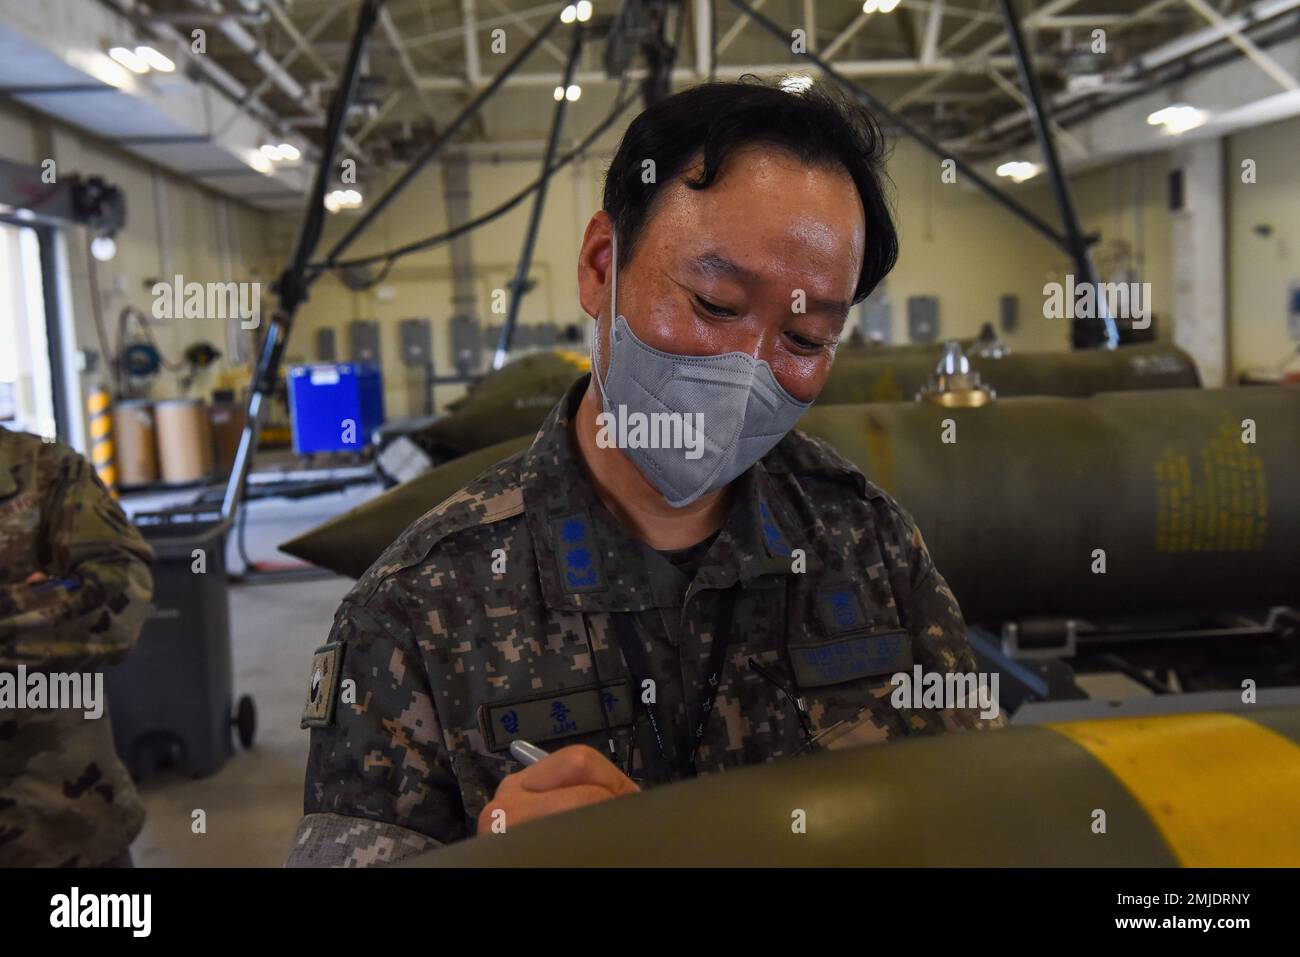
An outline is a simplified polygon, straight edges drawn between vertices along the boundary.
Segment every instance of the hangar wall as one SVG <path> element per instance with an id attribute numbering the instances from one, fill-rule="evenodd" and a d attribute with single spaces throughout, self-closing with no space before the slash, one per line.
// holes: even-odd
<path id="1" fill-rule="evenodd" d="M 264 309 L 273 301 L 267 284 L 279 265 L 280 251 L 267 227 L 270 214 L 220 195 L 119 150 L 102 141 L 7 102 L 0 102 L 0 155 L 12 161 L 35 165 L 52 156 L 59 174 L 97 175 L 121 188 L 126 196 L 127 226 L 116 238 L 117 254 L 110 262 L 97 264 L 99 284 L 103 292 L 103 318 L 110 341 L 116 347 L 118 314 L 128 304 L 150 315 L 154 299 L 146 281 L 180 273 L 187 282 L 260 281 Z M 210 341 L 224 357 L 194 382 L 194 392 L 202 394 L 217 386 L 239 363 L 233 336 L 239 324 L 217 319 L 176 319 L 152 326 L 160 350 L 168 361 L 179 362 L 185 347 L 197 341 Z M 69 284 L 78 345 L 100 351 L 91 311 L 84 230 L 64 230 L 69 268 Z M 155 381 L 154 398 L 165 398 L 178 394 L 176 377 L 164 375 Z M 252 333 L 244 333 L 244 350 Z"/>
<path id="2" fill-rule="evenodd" d="M 1291 284 L 1300 283 L 1300 168 L 1295 147 L 1300 140 L 1300 117 L 1246 130 L 1229 136 L 1224 165 L 1227 197 L 1226 234 L 1228 265 L 1229 350 L 1234 373 L 1257 368 L 1274 369 L 1289 354 L 1294 355 L 1297 343 L 1288 339 L 1285 321 L 1285 305 Z M 1242 159 L 1255 159 L 1255 183 L 1242 182 Z"/>
<path id="3" fill-rule="evenodd" d="M 116 315 L 127 302 L 148 313 L 153 301 L 144 280 L 178 272 L 188 279 L 271 281 L 296 230 L 298 212 L 266 213 L 175 177 L 99 141 L 9 104 L 0 104 L 0 156 L 31 164 L 53 154 L 61 170 L 98 173 L 126 190 L 129 228 L 118 238 L 118 256 L 99 270 L 109 334 L 116 335 Z M 942 335 L 973 335 L 984 321 L 996 321 L 999 296 L 1010 292 L 1020 298 L 1020 328 L 1004 338 L 1020 351 L 1064 348 L 1066 326 L 1041 318 L 1042 285 L 1069 271 L 1069 261 L 1027 226 L 967 184 L 941 184 L 935 160 L 911 141 L 898 140 L 889 164 L 903 246 L 900 261 L 889 282 L 894 342 L 907 341 L 906 299 L 914 294 L 939 296 Z M 1226 137 L 1229 291 L 1232 371 L 1276 365 L 1289 349 L 1283 310 L 1288 284 L 1298 279 L 1288 257 L 1300 241 L 1300 173 L 1288 150 L 1300 130 L 1298 118 Z M 315 360 L 315 328 L 334 327 L 340 355 L 347 355 L 347 322 L 355 318 L 380 320 L 388 415 L 411 414 L 418 372 L 401 366 L 396 322 L 411 315 L 433 318 L 437 375 L 453 374 L 447 318 L 450 314 L 451 268 L 446 246 L 404 260 L 378 289 L 353 293 L 332 276 L 323 277 L 303 310 L 287 353 L 288 362 Z M 1075 175 L 1071 180 L 1084 229 L 1104 235 L 1097 254 L 1101 268 L 1132 268 L 1138 278 L 1151 282 L 1159 337 L 1170 340 L 1173 270 L 1167 195 L 1168 153 L 1144 154 Z M 538 287 L 524 299 L 521 323 L 582 321 L 573 281 L 577 240 L 599 201 L 608 149 L 564 171 L 552 181 L 533 264 Z M 352 251 L 357 255 L 392 247 L 446 227 L 441 172 L 436 167 L 423 173 Z M 503 289 L 514 271 L 528 202 L 473 234 L 480 319 L 491 325 L 502 319 L 490 313 L 493 289 Z M 536 158 L 478 157 L 471 162 L 471 213 L 476 215 L 536 177 Z M 162 351 L 174 361 L 189 343 L 205 338 L 231 356 L 230 322 L 192 319 L 166 323 L 155 331 Z M 97 348 L 89 307 L 85 252 L 79 238 L 67 246 L 79 342 Z M 1019 186 L 1000 183 L 1050 222 L 1057 219 L 1046 184 L 1039 180 Z M 1241 183 L 1239 157 L 1257 159 L 1257 183 Z M 330 216 L 325 243 L 340 235 L 353 216 Z M 195 385 L 211 389 L 229 369 L 224 360 Z M 439 407 L 461 394 L 462 386 L 439 386 Z M 175 378 L 162 377 L 156 396 L 175 394 Z M 380 195 L 379 183 L 366 186 L 367 199 Z M 1018 238 L 992 245 L 991 235 Z M 269 287 L 262 286 L 263 304 L 271 302 Z"/>
<path id="4" fill-rule="evenodd" d="M 940 183 L 938 161 L 910 141 L 898 140 L 889 163 L 902 246 L 899 265 L 888 279 L 894 342 L 907 342 L 906 299 L 913 295 L 938 295 L 942 335 L 973 336 L 985 321 L 997 322 L 1000 295 L 1015 294 L 1020 305 L 1020 329 L 1003 337 L 1017 350 L 1065 349 L 1069 332 L 1064 322 L 1042 318 L 1043 283 L 1063 279 L 1070 262 L 1035 231 L 970 185 Z M 445 245 L 402 261 L 379 289 L 353 293 L 332 276 L 322 278 L 302 312 L 287 354 L 291 362 L 315 359 L 314 329 L 334 327 L 340 350 L 346 350 L 346 324 L 353 319 L 379 319 L 387 407 L 391 414 L 407 414 L 409 370 L 401 366 L 396 322 L 403 317 L 427 316 L 435 320 L 434 347 L 437 374 L 453 374 L 446 318 L 450 315 L 451 268 Z M 1142 278 L 1151 282 L 1160 338 L 1169 339 L 1172 262 L 1165 199 L 1166 155 L 1138 157 L 1079 175 L 1072 180 L 1085 227 L 1103 232 L 1108 250 L 1128 248 Z M 575 285 L 577 245 L 591 212 L 598 208 L 608 151 L 558 174 L 551 184 L 535 254 L 533 273 L 540 283 L 524 300 L 520 322 L 583 322 Z M 423 173 L 348 255 L 366 255 L 445 229 L 440 171 L 433 169 Z M 489 312 L 492 290 L 503 288 L 513 273 L 529 208 L 526 203 L 473 234 L 480 319 L 488 325 L 502 320 Z M 476 215 L 533 180 L 537 174 L 538 159 L 477 159 L 471 163 L 471 212 Z M 1027 183 L 1018 187 L 1004 182 L 1005 187 L 1051 223 L 1057 217 L 1045 184 Z M 347 214 L 330 218 L 324 246 L 341 233 L 354 218 Z M 439 406 L 461 394 L 460 386 L 438 386 Z M 380 195 L 379 184 L 367 186 L 367 197 Z M 1015 242 L 989 240 L 1014 235 Z M 276 225 L 292 227 L 287 216 Z"/>

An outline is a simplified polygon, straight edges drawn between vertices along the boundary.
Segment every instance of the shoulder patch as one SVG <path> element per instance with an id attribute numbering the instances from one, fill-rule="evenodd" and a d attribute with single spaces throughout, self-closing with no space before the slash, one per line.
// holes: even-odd
<path id="1" fill-rule="evenodd" d="M 300 728 L 325 727 L 332 723 L 338 690 L 344 646 L 341 642 L 330 642 L 315 651 L 308 682 L 306 705 L 300 723 Z"/>
<path id="2" fill-rule="evenodd" d="M 461 531 L 503 521 L 524 514 L 524 502 L 519 473 L 519 465 L 524 449 L 488 469 L 464 487 L 425 513 L 408 527 L 383 553 L 357 583 L 348 596 L 363 604 L 388 577 L 423 562 L 440 542 Z"/>

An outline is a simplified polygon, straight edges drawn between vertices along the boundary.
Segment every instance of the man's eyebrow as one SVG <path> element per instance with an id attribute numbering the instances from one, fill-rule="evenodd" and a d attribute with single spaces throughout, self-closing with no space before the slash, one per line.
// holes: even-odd
<path id="1" fill-rule="evenodd" d="M 843 322 L 847 319 L 851 306 L 849 302 L 841 300 L 825 299 L 809 299 L 810 310 L 828 313 Z"/>
<path id="2" fill-rule="evenodd" d="M 755 273 L 715 252 L 707 252 L 692 258 L 691 263 L 697 271 L 712 274 L 724 273 L 744 279 L 752 279 L 757 278 Z"/>
<path id="3" fill-rule="evenodd" d="M 715 252 L 706 252 L 691 259 L 690 264 L 699 272 L 715 275 L 720 273 L 746 280 L 754 280 L 758 278 L 757 274 Z M 807 303 L 810 310 L 827 313 L 838 318 L 842 321 L 846 318 L 850 309 L 850 303 L 844 300 L 815 298 L 809 298 Z"/>

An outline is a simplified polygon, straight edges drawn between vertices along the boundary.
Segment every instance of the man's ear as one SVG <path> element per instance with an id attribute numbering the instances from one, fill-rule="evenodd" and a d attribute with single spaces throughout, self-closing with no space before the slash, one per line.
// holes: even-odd
<path id="1" fill-rule="evenodd" d="M 610 269 L 612 256 L 612 218 L 603 209 L 593 215 L 587 226 L 579 252 L 577 273 L 580 305 L 590 317 L 595 318 L 607 307 L 609 300 Z"/>

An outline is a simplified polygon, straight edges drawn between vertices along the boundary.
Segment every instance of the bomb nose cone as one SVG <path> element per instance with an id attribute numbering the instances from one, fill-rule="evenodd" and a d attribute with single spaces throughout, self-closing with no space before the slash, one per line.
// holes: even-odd
<path id="1" fill-rule="evenodd" d="M 946 407 L 978 407 L 986 404 L 995 397 L 994 391 L 982 383 L 978 371 L 973 370 L 960 342 L 956 340 L 948 340 L 944 346 L 944 351 L 928 383 L 917 395 L 917 399 Z"/>
<path id="2" fill-rule="evenodd" d="M 970 363 L 963 350 L 959 340 L 948 340 L 944 346 L 944 352 L 936 369 L 936 375 L 950 376 L 957 375 L 968 375 L 970 371 Z"/>

